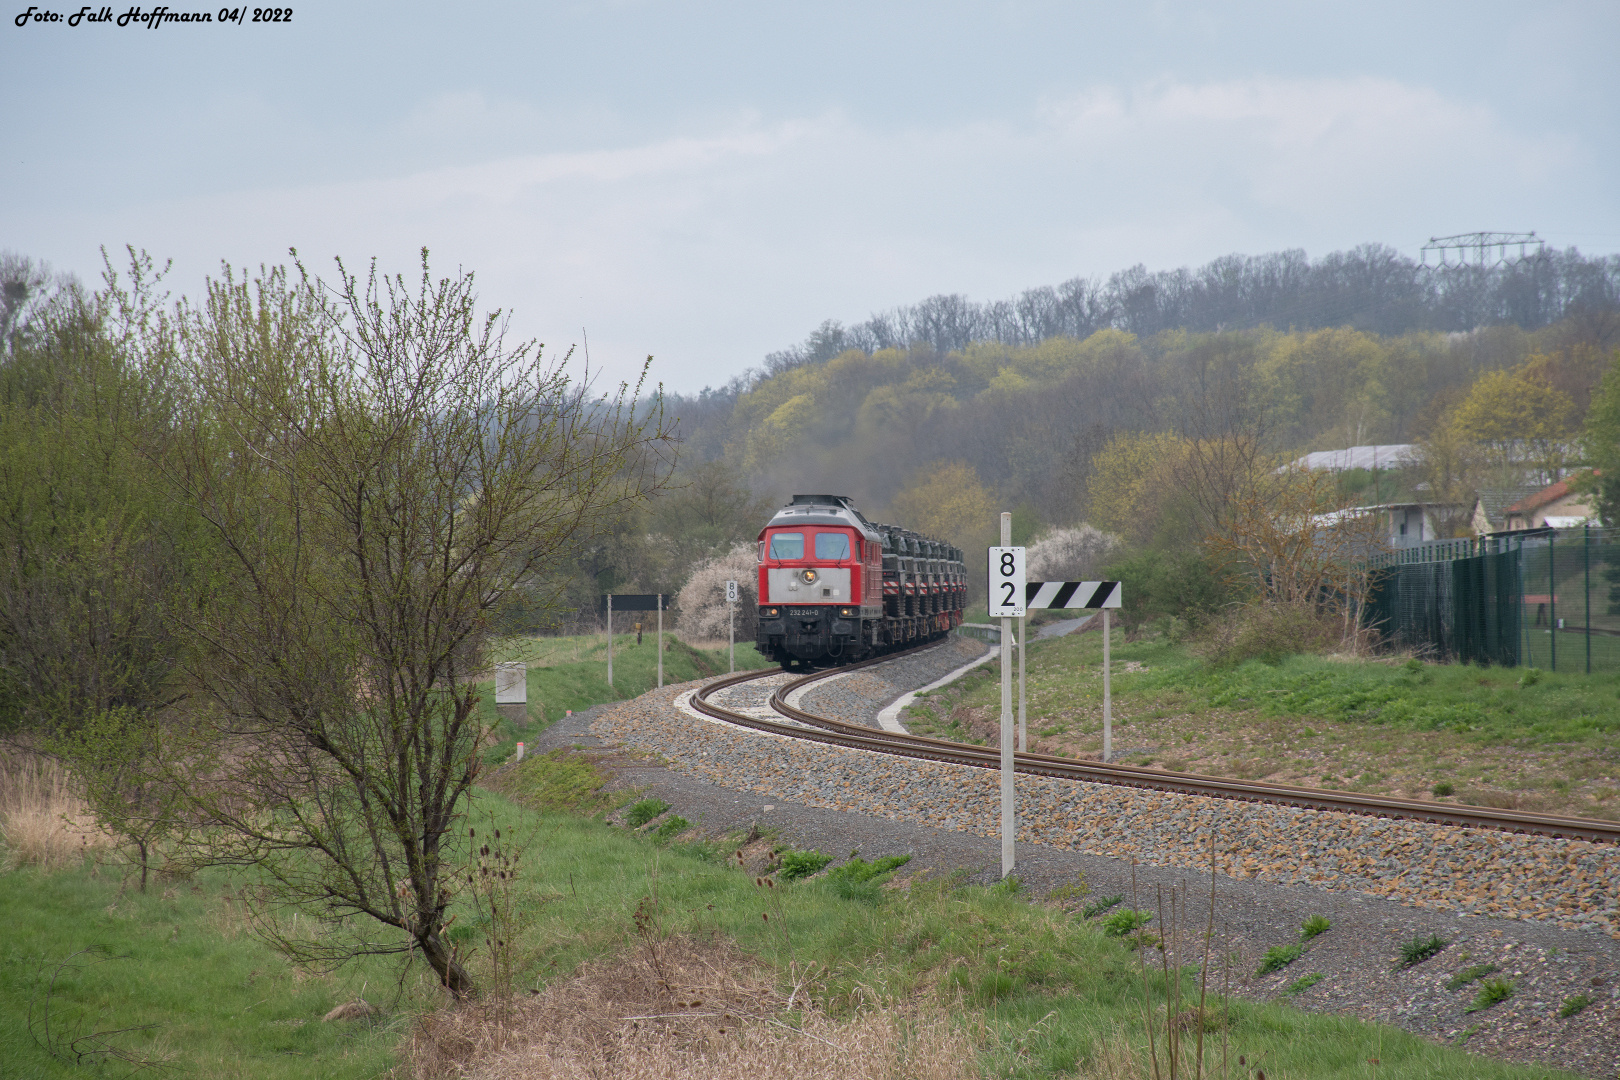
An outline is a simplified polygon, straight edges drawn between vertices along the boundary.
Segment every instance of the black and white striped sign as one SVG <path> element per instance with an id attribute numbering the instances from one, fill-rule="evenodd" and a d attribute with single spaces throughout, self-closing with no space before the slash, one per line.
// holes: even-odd
<path id="1" fill-rule="evenodd" d="M 1118 581 L 1031 581 L 1026 583 L 1026 607 L 1032 609 L 1078 608 L 1083 609 L 1120 608 L 1122 589 Z"/>

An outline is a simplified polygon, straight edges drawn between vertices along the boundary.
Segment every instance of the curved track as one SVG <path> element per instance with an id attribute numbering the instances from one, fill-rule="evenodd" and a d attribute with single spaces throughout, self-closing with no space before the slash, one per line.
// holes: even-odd
<path id="1" fill-rule="evenodd" d="M 1064 779 L 1305 808 L 1620 844 L 1620 822 L 1541 815 L 1469 805 L 1445 804 L 1148 769 L 1140 767 L 1023 752 L 1015 754 L 1015 771 Z M 884 662 L 906 653 L 898 653 L 824 671 L 791 681 L 776 691 L 769 704 L 779 715 L 798 723 L 777 723 L 730 710 L 709 701 L 709 696 L 739 684 L 781 673 L 773 670 L 739 673 L 711 683 L 691 696 L 692 707 L 705 714 L 734 724 L 784 736 L 899 756 L 999 770 L 1000 749 L 912 735 L 895 734 L 818 716 L 786 704 L 785 694 L 831 676 Z"/>

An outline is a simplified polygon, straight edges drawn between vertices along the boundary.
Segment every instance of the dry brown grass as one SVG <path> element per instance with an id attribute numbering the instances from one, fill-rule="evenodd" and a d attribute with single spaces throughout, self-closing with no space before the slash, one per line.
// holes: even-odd
<path id="1" fill-rule="evenodd" d="M 422 1018 L 407 1045 L 402 1073 L 416 1080 L 464 1077 L 479 1080 L 602 1080 L 688 1080 L 792 1076 L 800 1080 L 854 1080 L 858 1078 L 957 1080 L 975 1075 L 973 1042 L 940 1015 L 924 1015 L 893 1009 L 869 1011 L 848 1020 L 835 1020 L 808 1007 L 801 986 L 783 995 L 769 970 L 749 959 L 725 939 L 677 937 L 662 941 L 655 956 L 646 949 L 594 962 L 546 991 L 503 1009 L 499 1003 L 475 1003 L 442 1010 Z"/>
<path id="2" fill-rule="evenodd" d="M 1241 1077 L 1253 1077 L 1257 1073 L 1249 1069 L 1246 1060 L 1241 1066 L 1236 1051 L 1230 1051 L 1217 1039 L 1204 1042 L 1201 1066 L 1196 1047 L 1190 1039 L 1178 1046 L 1176 1067 L 1171 1069 L 1170 1054 L 1161 1036 L 1152 1048 L 1132 1041 L 1119 1034 L 1101 1041 L 1087 1068 L 1080 1074 L 1088 1080 L 1160 1080 L 1165 1077 L 1231 1077 L 1234 1070 Z"/>
<path id="3" fill-rule="evenodd" d="M 24 751 L 0 751 L 0 840 L 5 844 L 4 861 L 10 867 L 29 865 L 48 870 L 79 863 L 92 850 L 113 847 L 113 838 L 95 824 L 83 800 L 76 794 L 70 774 L 57 761 Z"/>

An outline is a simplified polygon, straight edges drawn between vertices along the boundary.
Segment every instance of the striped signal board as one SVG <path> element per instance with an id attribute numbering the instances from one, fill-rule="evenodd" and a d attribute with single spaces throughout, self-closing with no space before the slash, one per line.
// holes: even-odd
<path id="1" fill-rule="evenodd" d="M 1056 609 L 1063 608 L 1096 609 L 1121 607 L 1122 585 L 1116 581 L 1031 581 L 1026 583 L 1026 607 L 1033 609 Z"/>

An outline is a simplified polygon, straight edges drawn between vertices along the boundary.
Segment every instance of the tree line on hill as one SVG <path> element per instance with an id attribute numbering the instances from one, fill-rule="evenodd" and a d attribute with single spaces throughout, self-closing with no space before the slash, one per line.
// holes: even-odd
<path id="1" fill-rule="evenodd" d="M 1347 327 L 1389 336 L 1418 331 L 1464 332 L 1487 326 L 1512 325 L 1531 331 L 1584 312 L 1600 312 L 1620 306 L 1620 256 L 1586 257 L 1575 249 L 1547 249 L 1538 255 L 1493 265 L 1424 265 L 1380 244 L 1368 244 L 1313 260 L 1298 248 L 1256 256 L 1228 255 L 1200 267 L 1150 272 L 1141 264 L 1103 278 L 1076 277 L 1056 286 L 1033 287 L 1010 299 L 978 303 L 958 294 L 943 294 L 874 315 L 852 327 L 827 319 L 799 345 L 768 354 L 762 367 L 765 375 L 827 360 L 851 348 L 868 353 L 925 345 L 940 353 L 958 352 L 977 342 L 1026 347 L 1054 337 L 1083 339 L 1102 329 L 1119 329 L 1144 338 L 1167 330 L 1212 331 L 1269 327 L 1304 330 Z"/>

